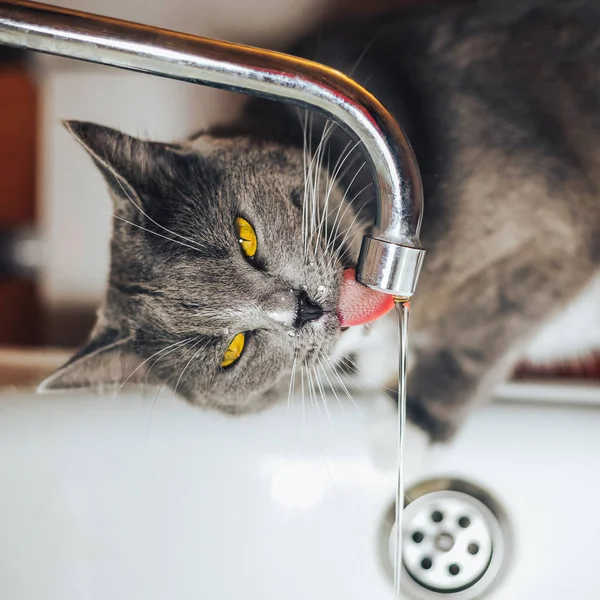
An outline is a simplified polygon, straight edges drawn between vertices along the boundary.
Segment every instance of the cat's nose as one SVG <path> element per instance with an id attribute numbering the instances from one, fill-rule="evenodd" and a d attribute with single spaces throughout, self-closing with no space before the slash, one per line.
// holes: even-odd
<path id="1" fill-rule="evenodd" d="M 319 319 L 325 312 L 319 305 L 311 301 L 307 293 L 303 291 L 298 294 L 296 317 L 294 324 L 296 328 L 302 327 L 305 323 Z"/>

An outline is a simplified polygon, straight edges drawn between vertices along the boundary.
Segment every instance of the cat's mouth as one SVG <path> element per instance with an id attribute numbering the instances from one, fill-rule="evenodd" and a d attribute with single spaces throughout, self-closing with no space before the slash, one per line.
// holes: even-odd
<path id="1" fill-rule="evenodd" d="M 343 279 L 340 291 L 340 297 L 336 311 L 342 330 L 355 326 L 362 325 L 373 321 L 388 313 L 394 307 L 394 301 L 391 295 L 376 291 L 359 284 L 356 280 L 356 272 L 354 268 L 344 269 Z"/>

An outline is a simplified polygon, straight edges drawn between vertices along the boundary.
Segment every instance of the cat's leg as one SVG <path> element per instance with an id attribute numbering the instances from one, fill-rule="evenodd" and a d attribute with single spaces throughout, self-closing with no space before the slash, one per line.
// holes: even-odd
<path id="1" fill-rule="evenodd" d="M 410 420 L 429 434 L 433 441 L 444 441 L 450 439 L 472 405 L 489 397 L 496 385 L 509 376 L 519 357 L 523 344 L 540 325 L 563 307 L 592 277 L 594 270 L 584 251 L 580 253 L 571 248 L 548 244 L 547 251 L 540 253 L 523 252 L 499 263 L 469 280 L 448 299 L 448 305 L 442 316 L 418 336 L 426 341 L 417 349 L 416 362 L 408 377 L 407 415 Z"/>

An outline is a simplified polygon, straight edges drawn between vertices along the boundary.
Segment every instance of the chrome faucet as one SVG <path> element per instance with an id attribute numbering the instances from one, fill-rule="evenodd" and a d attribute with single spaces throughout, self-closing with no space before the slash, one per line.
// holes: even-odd
<path id="1" fill-rule="evenodd" d="M 189 35 L 37 3 L 0 0 L 0 43 L 21 48 L 165 77 L 289 102 L 321 112 L 342 126 L 360 145 L 373 170 L 377 197 L 377 213 L 372 231 L 363 238 L 356 278 L 365 285 L 407 300 L 414 294 L 424 254 L 419 241 L 423 202 L 422 183 L 417 163 L 409 143 L 398 124 L 378 100 L 354 81 L 337 71 L 320 64 L 271 51 Z"/>

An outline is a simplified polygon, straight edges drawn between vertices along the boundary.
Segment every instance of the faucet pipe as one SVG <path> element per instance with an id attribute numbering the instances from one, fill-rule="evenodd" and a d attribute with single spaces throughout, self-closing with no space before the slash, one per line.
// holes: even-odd
<path id="1" fill-rule="evenodd" d="M 423 202 L 422 183 L 416 160 L 407 138 L 395 120 L 377 99 L 354 81 L 337 71 L 320 64 L 280 53 L 186 34 L 32 2 L 0 0 L 0 43 L 24 49 L 126 69 L 292 103 L 321 112 L 344 128 L 360 145 L 373 170 L 377 201 L 376 217 L 371 233 L 364 237 L 357 269 L 357 280 L 370 287 L 402 298 L 410 298 L 415 290 L 424 254 L 419 241 Z"/>

